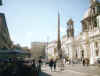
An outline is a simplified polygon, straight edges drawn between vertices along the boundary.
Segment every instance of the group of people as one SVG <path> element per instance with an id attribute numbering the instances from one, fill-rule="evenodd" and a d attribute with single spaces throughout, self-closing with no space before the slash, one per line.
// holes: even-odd
<path id="1" fill-rule="evenodd" d="M 37 61 L 33 59 L 34 60 L 28 61 L 20 60 L 12 59 L 14 60 L 10 59 L 7 61 L 0 61 L 0 76 L 38 76 L 39 72 L 41 72 L 41 68 L 42 64 L 43 63 L 41 59 L 40 59 Z M 50 59 L 49 64 L 49 66 L 52 73 L 53 70 L 56 71 L 56 67 L 58 62 L 59 64 L 59 60 L 55 59 Z M 82 61 L 83 66 L 87 65 L 88 67 L 89 63 L 89 59 L 86 58 L 85 57 Z M 65 69 L 64 68 L 64 60 L 62 60 L 61 63 L 61 70 Z M 66 60 L 67 62 L 70 60 Z"/>
<path id="2" fill-rule="evenodd" d="M 60 71 L 63 71 L 64 70 L 65 60 L 64 58 L 60 59 L 50 59 L 49 64 L 49 66 L 51 70 L 52 73 L 53 69 L 55 71 L 57 71 L 57 65 L 59 67 Z"/>
<path id="3" fill-rule="evenodd" d="M 88 66 L 90 61 L 89 60 L 88 58 L 77 59 L 73 59 L 65 58 L 65 63 L 68 64 L 81 64 L 81 62 L 83 66 Z"/>
<path id="4" fill-rule="evenodd" d="M 55 72 L 56 70 L 56 63 L 57 61 L 52 59 L 49 61 L 49 65 L 52 73 L 53 69 L 53 67 Z"/>
<path id="5" fill-rule="evenodd" d="M 81 64 L 81 62 L 83 66 L 89 66 L 89 59 L 88 58 L 84 58 L 81 60 L 80 59 L 76 60 L 72 61 L 74 60 L 71 61 L 70 59 L 62 59 L 60 60 L 62 61 L 58 62 L 58 60 L 54 59 L 55 60 L 51 59 L 50 58 L 49 65 L 52 73 L 53 69 L 55 70 L 53 71 L 56 71 L 57 61 L 59 64 L 60 62 L 60 66 L 61 70 L 64 70 L 64 64 Z"/>
<path id="6" fill-rule="evenodd" d="M 20 60 L 22 61 L 18 60 L 14 61 L 8 60 L 10 61 L 1 61 L 0 64 L 0 76 L 38 76 L 38 75 L 41 70 L 41 65 L 42 61 L 40 60 L 39 59 L 37 63 L 36 64 L 35 60 L 30 61 L 26 61 L 22 60 L 24 61 Z"/>

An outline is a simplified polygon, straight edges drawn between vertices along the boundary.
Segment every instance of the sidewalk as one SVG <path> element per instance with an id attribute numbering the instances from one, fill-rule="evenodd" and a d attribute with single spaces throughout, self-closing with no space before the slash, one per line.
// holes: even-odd
<path id="1" fill-rule="evenodd" d="M 90 75 L 99 75 L 100 76 L 100 67 L 96 66 L 93 66 L 91 65 L 87 67 L 88 66 L 82 66 L 82 64 L 74 64 L 72 65 L 66 65 L 65 70 L 71 70 L 82 73 L 86 73 Z"/>
<path id="2" fill-rule="evenodd" d="M 100 76 L 100 67 L 96 66 L 91 66 L 91 65 L 87 67 L 88 66 L 83 66 L 80 64 L 76 64 L 68 65 L 66 64 L 64 68 L 65 73 L 67 71 L 69 71 L 78 73 L 82 73 L 86 74 L 90 76 L 97 76 L 95 75 Z M 51 72 L 49 67 L 47 66 L 46 66 L 42 68 L 43 71 L 49 73 Z M 56 73 L 60 71 L 60 67 L 57 67 Z M 62 70 L 62 72 L 63 72 L 63 71 Z M 53 71 L 53 73 L 54 73 L 54 72 Z"/>

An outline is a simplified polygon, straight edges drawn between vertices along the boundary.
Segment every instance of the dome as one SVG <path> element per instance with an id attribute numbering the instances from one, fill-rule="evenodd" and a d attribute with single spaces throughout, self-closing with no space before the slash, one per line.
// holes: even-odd
<path id="1" fill-rule="evenodd" d="M 85 13 L 83 17 L 83 19 L 85 19 L 89 17 L 90 17 L 91 13 L 91 8 L 89 8 Z"/>

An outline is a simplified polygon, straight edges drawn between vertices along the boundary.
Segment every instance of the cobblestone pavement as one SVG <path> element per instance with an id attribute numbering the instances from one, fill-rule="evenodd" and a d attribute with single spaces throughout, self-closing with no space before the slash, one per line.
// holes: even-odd
<path id="1" fill-rule="evenodd" d="M 96 66 L 87 66 L 89 67 L 85 66 L 84 68 L 81 64 L 76 64 L 72 65 L 65 65 L 64 70 L 62 71 L 60 71 L 60 67 L 57 67 L 57 68 L 56 72 L 52 71 L 54 72 L 51 72 L 49 67 L 48 66 L 44 66 L 42 69 L 44 72 L 48 74 L 47 76 L 49 75 L 50 76 L 74 76 L 72 75 L 77 76 L 100 76 L 100 67 Z M 43 74 L 39 75 L 41 76 Z M 45 76 L 47 75 L 43 75 Z"/>

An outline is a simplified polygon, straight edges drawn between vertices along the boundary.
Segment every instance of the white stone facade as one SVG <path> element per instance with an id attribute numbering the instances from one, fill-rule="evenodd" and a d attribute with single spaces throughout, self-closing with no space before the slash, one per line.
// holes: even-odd
<path id="1" fill-rule="evenodd" d="M 98 28 L 96 28 L 96 29 L 90 32 L 89 31 L 87 35 L 87 32 L 85 32 L 79 33 L 81 34 L 74 38 L 67 38 L 67 36 L 64 36 L 61 41 L 62 45 L 61 47 L 63 52 L 64 56 L 68 56 L 71 60 L 72 58 L 72 60 L 78 58 L 76 59 L 81 59 L 82 57 L 82 50 L 83 52 L 84 58 L 88 58 L 88 56 L 90 60 L 90 64 L 95 64 L 96 62 L 96 58 L 100 57 L 100 30 L 99 32 L 100 29 Z M 56 46 L 57 45 L 56 41 L 52 41 L 54 42 L 50 42 L 48 45 L 48 47 L 46 47 L 46 56 L 47 54 L 49 59 L 52 58 L 56 58 L 58 54 L 57 55 Z M 98 50 L 98 56 L 97 54 L 96 50 L 97 52 Z M 88 38 L 87 36 L 88 34 Z"/>
<path id="2" fill-rule="evenodd" d="M 83 58 L 89 58 L 90 62 L 90 64 L 94 64 L 97 63 L 97 58 L 100 58 L 100 8 L 99 10 L 100 6 L 100 2 L 98 3 L 94 6 L 90 5 L 89 9 L 88 9 L 84 15 L 82 22 L 81 20 L 82 26 L 82 32 L 80 32 L 80 34 L 74 37 L 68 37 L 67 35 L 68 33 L 62 37 L 61 41 L 61 45 L 63 56 L 67 56 L 70 57 L 68 58 L 72 60 L 75 59 L 79 59 L 81 60 Z M 49 44 L 47 48 L 48 48 L 48 53 L 55 57 L 56 56 L 58 55 L 56 54 L 54 54 L 54 50 L 56 47 L 57 43 L 53 42 Z M 95 10 L 95 14 L 94 12 Z"/>
<path id="3" fill-rule="evenodd" d="M 57 44 L 56 41 L 53 41 L 49 43 L 48 44 L 46 48 L 46 55 L 48 59 L 52 59 L 51 58 L 55 59 L 58 55 L 58 53 L 56 49 Z"/>
<path id="4" fill-rule="evenodd" d="M 73 39 L 74 38 L 69 38 L 69 40 L 66 36 L 66 40 L 64 37 L 62 40 L 62 48 L 64 52 L 64 54 L 70 58 L 71 59 L 76 59 L 74 58 L 81 59 L 82 57 L 82 52 L 83 50 L 84 58 L 88 58 L 88 56 L 90 60 L 90 64 L 95 64 L 96 62 L 96 58 L 99 57 L 100 57 L 100 33 L 99 28 L 95 28 L 97 29 L 94 31 L 89 32 L 88 34 L 85 32 L 82 33 Z M 87 35 L 89 35 L 88 38 L 87 40 Z M 97 52 L 98 50 L 98 56 L 97 54 L 96 50 Z"/>

